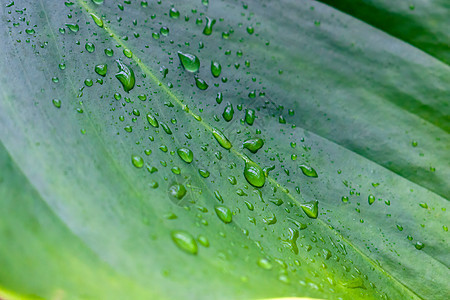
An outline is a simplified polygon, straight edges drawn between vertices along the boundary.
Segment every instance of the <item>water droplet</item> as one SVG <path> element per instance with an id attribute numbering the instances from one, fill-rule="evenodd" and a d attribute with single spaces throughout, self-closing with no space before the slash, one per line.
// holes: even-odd
<path id="1" fill-rule="evenodd" d="M 93 20 L 97 26 L 102 27 L 104 26 L 103 20 L 100 17 L 93 13 L 90 14 Z"/>
<path id="2" fill-rule="evenodd" d="M 93 43 L 89 42 L 88 41 L 85 45 L 85 49 L 90 53 L 93 53 L 95 50 L 95 45 Z"/>
<path id="3" fill-rule="evenodd" d="M 301 204 L 300 205 L 300 206 L 306 215 L 311 218 L 316 219 L 318 216 L 318 201 L 316 200 L 314 201 L 308 202 Z"/>
<path id="4" fill-rule="evenodd" d="M 206 17 L 206 23 L 203 32 L 203 34 L 207 35 L 211 35 L 213 28 L 213 26 L 216 22 L 216 20 L 212 18 Z"/>
<path id="5" fill-rule="evenodd" d="M 247 32 L 250 34 L 253 34 L 254 32 L 254 28 L 252 26 L 248 26 L 247 28 Z"/>
<path id="6" fill-rule="evenodd" d="M 195 82 L 197 87 L 201 90 L 205 90 L 207 89 L 209 85 L 204 80 L 197 77 L 195 77 Z"/>
<path id="7" fill-rule="evenodd" d="M 179 156 L 183 161 L 187 163 L 191 163 L 193 160 L 193 153 L 190 149 L 186 148 L 179 148 L 177 151 L 177 152 Z"/>
<path id="8" fill-rule="evenodd" d="M 53 99 L 52 101 L 53 105 L 57 108 L 60 108 L 62 103 L 61 100 L 57 99 Z"/>
<path id="9" fill-rule="evenodd" d="M 307 177 L 312 177 L 317 178 L 318 176 L 318 175 L 314 168 L 313 168 L 309 166 L 303 165 L 298 166 L 300 167 L 304 175 L 309 176 Z"/>
<path id="10" fill-rule="evenodd" d="M 220 130 L 216 128 L 212 128 L 212 133 L 214 137 L 222 147 L 228 150 L 229 149 L 233 146 L 232 145 L 231 143 L 227 138 Z"/>
<path id="11" fill-rule="evenodd" d="M 160 127 L 159 126 L 159 124 L 156 118 L 152 114 L 148 113 L 146 117 L 147 117 L 147 120 L 150 125 L 156 128 Z"/>
<path id="12" fill-rule="evenodd" d="M 256 187 L 260 187 L 264 186 L 265 182 L 265 176 L 264 172 L 260 166 L 256 163 L 249 159 L 247 156 L 243 155 L 244 163 L 245 161 L 244 172 L 244 176 L 248 182 L 252 185 Z"/>
<path id="13" fill-rule="evenodd" d="M 108 48 L 107 48 L 104 50 L 105 54 L 106 55 L 110 57 L 113 56 L 114 52 L 112 49 Z"/>
<path id="14" fill-rule="evenodd" d="M 35 33 L 35 30 L 31 28 L 27 28 L 25 31 L 26 33 L 31 35 Z"/>
<path id="15" fill-rule="evenodd" d="M 70 24 L 66 23 L 65 25 L 73 32 L 75 33 L 79 31 L 79 25 L 77 24 Z"/>
<path id="16" fill-rule="evenodd" d="M 164 36 L 168 36 L 170 31 L 168 27 L 164 26 L 162 28 L 161 26 L 160 33 Z"/>
<path id="17" fill-rule="evenodd" d="M 419 203 L 419 205 L 423 208 L 427 209 L 428 207 L 427 203 L 421 202 L 423 203 Z"/>
<path id="18" fill-rule="evenodd" d="M 104 0 L 92 0 L 93 3 L 99 5 L 104 3 Z"/>
<path id="19" fill-rule="evenodd" d="M 225 121 L 226 120 L 228 122 L 232 120 L 234 115 L 234 110 L 232 105 L 229 101 L 226 106 L 222 115 Z"/>
<path id="20" fill-rule="evenodd" d="M 260 149 L 263 147 L 264 143 L 262 139 L 258 138 L 253 138 L 255 139 L 249 139 L 243 142 L 243 147 L 249 150 L 250 152 L 255 153 Z"/>
<path id="21" fill-rule="evenodd" d="M 115 74 L 115 76 L 121 83 L 123 87 L 124 91 L 128 92 L 132 89 L 134 88 L 135 82 L 135 76 L 133 70 L 130 68 L 120 60 L 116 60 L 119 70 L 119 72 Z"/>
<path id="22" fill-rule="evenodd" d="M 249 125 L 253 125 L 255 118 L 255 110 L 251 109 L 246 109 L 245 116 L 245 122 Z"/>
<path id="23" fill-rule="evenodd" d="M 225 223 L 230 223 L 232 220 L 232 214 L 229 208 L 228 208 L 224 206 L 215 206 L 215 211 L 220 220 L 224 222 Z"/>
<path id="24" fill-rule="evenodd" d="M 99 64 L 95 66 L 95 72 L 99 75 L 104 77 L 105 75 L 106 77 L 107 69 L 107 65 L 105 64 Z"/>
<path id="25" fill-rule="evenodd" d="M 199 243 L 203 246 L 207 248 L 210 246 L 209 240 L 207 239 L 208 238 L 202 235 L 199 235 L 197 239 Z"/>
<path id="26" fill-rule="evenodd" d="M 181 184 L 176 183 L 170 186 L 168 191 L 169 195 L 177 200 L 181 200 L 186 194 L 187 192 L 185 186 Z"/>
<path id="27" fill-rule="evenodd" d="M 174 19 L 178 19 L 180 15 L 180 12 L 175 8 L 171 8 L 169 12 L 169 16 Z"/>
<path id="28" fill-rule="evenodd" d="M 368 196 L 368 201 L 369 205 L 372 205 L 375 201 L 375 196 L 371 194 Z"/>
<path id="29" fill-rule="evenodd" d="M 166 133 L 170 135 L 172 134 L 172 132 L 168 125 L 163 122 L 160 122 L 161 126 Z"/>
<path id="30" fill-rule="evenodd" d="M 132 58 L 133 55 L 131 50 L 129 49 L 125 49 L 124 48 L 123 53 L 127 58 Z"/>
<path id="31" fill-rule="evenodd" d="M 144 161 L 142 157 L 138 155 L 132 155 L 131 158 L 132 164 L 137 168 L 142 168 L 144 165 Z"/>
<path id="32" fill-rule="evenodd" d="M 196 242 L 193 236 L 190 234 L 184 231 L 172 231 L 171 234 L 172 239 L 178 248 L 189 254 L 191 254 L 196 255 L 198 251 L 198 247 Z"/>
<path id="33" fill-rule="evenodd" d="M 200 175 L 204 178 L 208 178 L 210 176 L 210 172 L 208 170 L 200 169 L 198 171 Z"/>
<path id="34" fill-rule="evenodd" d="M 417 243 L 416 241 L 415 248 L 418 250 L 420 250 L 424 248 L 425 247 L 425 243 L 424 245 L 423 243 L 418 241 Z"/>
<path id="35" fill-rule="evenodd" d="M 220 63 L 213 61 L 211 61 L 211 72 L 213 76 L 217 78 L 218 77 L 220 76 L 222 67 L 221 67 Z"/>
<path id="36" fill-rule="evenodd" d="M 272 269 L 272 265 L 269 260 L 268 260 L 265 258 L 261 258 L 257 261 L 257 265 L 262 268 L 268 270 Z"/>
<path id="37" fill-rule="evenodd" d="M 197 56 L 193 55 L 194 54 L 185 53 L 178 51 L 178 55 L 181 63 L 184 69 L 189 72 L 197 72 L 199 69 L 200 65 L 200 61 Z"/>
<path id="38" fill-rule="evenodd" d="M 350 199 L 346 196 L 342 196 L 341 200 L 343 201 L 341 202 L 347 203 L 349 200 Z"/>

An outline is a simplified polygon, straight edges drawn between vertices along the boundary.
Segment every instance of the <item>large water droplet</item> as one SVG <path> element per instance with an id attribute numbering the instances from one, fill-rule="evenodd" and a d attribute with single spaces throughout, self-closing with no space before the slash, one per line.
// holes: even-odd
<path id="1" fill-rule="evenodd" d="M 187 163 L 191 163 L 193 160 L 193 153 L 190 149 L 186 148 L 179 148 L 177 151 L 178 154 L 181 159 Z"/>
<path id="2" fill-rule="evenodd" d="M 246 109 L 245 116 L 245 122 L 249 125 L 253 125 L 255 118 L 255 110 L 251 109 Z"/>
<path id="3" fill-rule="evenodd" d="M 253 138 L 255 139 L 249 139 L 243 142 L 243 147 L 247 149 L 253 153 L 256 153 L 259 149 L 263 147 L 264 143 L 262 139 L 258 138 Z"/>
<path id="4" fill-rule="evenodd" d="M 131 158 L 132 164 L 137 168 L 142 168 L 144 164 L 144 161 L 142 157 L 138 155 L 132 155 Z"/>
<path id="5" fill-rule="evenodd" d="M 176 246 L 185 252 L 189 254 L 193 254 L 193 255 L 197 254 L 198 250 L 198 247 L 196 242 L 193 236 L 190 234 L 184 231 L 172 231 L 171 234 L 172 239 Z"/>
<path id="6" fill-rule="evenodd" d="M 102 27 L 104 26 L 103 20 L 100 17 L 93 13 L 90 14 L 92 18 L 97 26 Z"/>
<path id="7" fill-rule="evenodd" d="M 99 64 L 95 66 L 95 72 L 99 75 L 105 77 L 107 72 L 107 65 L 105 64 Z"/>
<path id="8" fill-rule="evenodd" d="M 189 72 L 197 72 L 199 69 L 200 65 L 200 61 L 197 56 L 188 53 L 184 53 L 180 51 L 178 51 L 178 55 L 181 63 L 185 70 Z"/>
<path id="9" fill-rule="evenodd" d="M 218 77 L 220 76 L 222 67 L 221 67 L 220 63 L 213 61 L 211 61 L 211 72 L 213 76 L 217 78 Z"/>
<path id="10" fill-rule="evenodd" d="M 170 186 L 168 191 L 170 196 L 176 199 L 176 200 L 180 200 L 185 196 L 187 191 L 186 190 L 185 186 L 181 184 L 176 183 Z"/>
<path id="11" fill-rule="evenodd" d="M 206 82 L 206 81 L 197 77 L 195 77 L 196 86 L 201 90 L 206 90 L 209 86 Z"/>
<path id="12" fill-rule="evenodd" d="M 244 175 L 247 181 L 252 185 L 256 187 L 260 187 L 264 186 L 265 182 L 265 175 L 263 169 L 256 163 L 251 160 L 246 156 L 244 154 L 243 158 L 245 162 L 244 171 Z"/>
<path id="13" fill-rule="evenodd" d="M 215 211 L 220 220 L 224 222 L 225 223 L 230 223 L 232 220 L 232 214 L 229 208 L 228 208 L 224 206 L 216 206 L 215 209 Z"/>
<path id="14" fill-rule="evenodd" d="M 234 110 L 232 105 L 229 101 L 224 109 L 223 116 L 223 117 L 227 122 L 231 121 L 234 115 Z"/>
<path id="15" fill-rule="evenodd" d="M 123 87 L 123 89 L 127 92 L 134 88 L 135 82 L 135 76 L 133 70 L 130 68 L 120 60 L 116 60 L 119 70 L 119 71 L 115 76 L 121 83 Z"/>
<path id="16" fill-rule="evenodd" d="M 159 126 L 159 124 L 156 118 L 152 114 L 148 113 L 146 117 L 147 117 L 147 120 L 150 125 L 156 128 L 160 127 Z"/>
<path id="17" fill-rule="evenodd" d="M 316 200 L 314 201 L 308 202 L 301 204 L 300 205 L 305 214 L 309 217 L 315 219 L 318 217 L 318 201 Z"/>
<path id="18" fill-rule="evenodd" d="M 213 26 L 216 22 L 216 20 L 212 18 L 206 17 L 206 23 L 203 32 L 203 34 L 207 35 L 211 35 L 213 27 Z"/>
<path id="19" fill-rule="evenodd" d="M 220 130 L 216 128 L 212 128 L 212 133 L 214 137 L 222 147 L 228 150 L 229 149 L 233 146 L 232 145 L 231 143 L 227 138 Z"/>
<path id="20" fill-rule="evenodd" d="M 299 166 L 305 176 L 317 178 L 318 176 L 318 175 L 314 168 L 311 167 L 306 165 L 301 165 Z"/>

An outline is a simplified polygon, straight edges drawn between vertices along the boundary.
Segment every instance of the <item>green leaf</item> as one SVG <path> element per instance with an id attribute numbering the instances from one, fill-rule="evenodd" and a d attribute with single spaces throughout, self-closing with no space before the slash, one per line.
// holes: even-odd
<path id="1" fill-rule="evenodd" d="M 0 298 L 91 299 L 244 299 L 292 297 L 363 299 L 379 298 L 402 299 L 419 298 L 442 299 L 449 293 L 448 216 L 450 186 L 449 87 L 450 69 L 439 51 L 439 40 L 433 45 L 433 30 L 424 27 L 429 42 L 426 50 L 441 61 L 412 46 L 402 34 L 387 34 L 322 3 L 293 0 L 275 1 L 181 1 L 174 6 L 168 1 L 74 1 L 25 1 L 1 6 L 0 87 Z M 180 61 L 179 53 L 199 58 L 199 70 L 193 74 Z M 428 4 L 428 10 L 449 12 L 445 4 Z M 243 144 L 251 139 L 260 141 L 255 152 Z M 397 8 L 391 3 L 380 8 Z M 444 18 L 442 28 L 450 23 Z"/>

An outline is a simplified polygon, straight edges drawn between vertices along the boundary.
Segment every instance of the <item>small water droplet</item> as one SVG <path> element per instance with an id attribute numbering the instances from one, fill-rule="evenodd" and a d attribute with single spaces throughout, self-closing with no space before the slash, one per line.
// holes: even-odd
<path id="1" fill-rule="evenodd" d="M 85 49 L 90 53 L 93 53 L 95 50 L 95 45 L 93 43 L 89 42 L 88 41 L 85 45 Z"/>
<path id="2" fill-rule="evenodd" d="M 60 108 L 61 106 L 61 102 L 62 104 L 61 100 L 57 99 L 53 99 L 52 101 L 53 105 L 57 108 Z"/>
<path id="3" fill-rule="evenodd" d="M 368 196 L 368 201 L 369 205 L 372 205 L 375 201 L 375 196 L 371 194 Z"/>
<path id="4" fill-rule="evenodd" d="M 174 19 L 178 19 L 180 15 L 180 12 L 175 8 L 171 8 L 169 12 L 169 16 Z"/>
<path id="5" fill-rule="evenodd" d="M 180 249 L 189 254 L 197 255 L 198 251 L 198 247 L 196 242 L 193 236 L 187 232 L 186 231 L 182 231 L 176 230 L 178 231 L 172 231 L 171 234 L 172 239 L 176 246 Z"/>
<path id="6" fill-rule="evenodd" d="M 255 118 L 255 110 L 251 109 L 246 109 L 245 114 L 245 122 L 249 125 L 253 125 Z"/>

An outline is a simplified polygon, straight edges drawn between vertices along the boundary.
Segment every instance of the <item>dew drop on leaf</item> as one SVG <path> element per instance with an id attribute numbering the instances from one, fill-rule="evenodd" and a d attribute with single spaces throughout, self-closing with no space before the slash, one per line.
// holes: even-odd
<path id="1" fill-rule="evenodd" d="M 250 152 L 255 153 L 260 149 L 263 147 L 264 143 L 262 139 L 258 138 L 253 138 L 255 139 L 247 139 L 247 140 L 243 142 L 243 147 L 249 150 Z"/>
<path id="2" fill-rule="evenodd" d="M 60 108 L 62 103 L 61 104 L 61 100 L 57 99 L 53 99 L 52 101 L 53 105 L 57 108 Z"/>
<path id="3" fill-rule="evenodd" d="M 193 160 L 193 153 L 190 149 L 186 148 L 179 148 L 177 151 L 177 152 L 179 156 L 183 161 L 187 163 L 191 163 Z"/>
<path id="4" fill-rule="evenodd" d="M 224 222 L 225 223 L 230 223 L 232 220 L 232 214 L 229 208 L 228 208 L 224 206 L 216 206 L 215 209 L 215 211 L 220 220 Z"/>
<path id="5" fill-rule="evenodd" d="M 314 201 L 308 202 L 301 204 L 300 205 L 300 206 L 306 215 L 311 218 L 316 219 L 318 216 L 318 201 L 316 200 Z"/>
<path id="6" fill-rule="evenodd" d="M 132 155 L 131 158 L 132 164 L 137 168 L 142 168 L 144 165 L 144 161 L 142 157 L 138 155 Z"/>
<path id="7" fill-rule="evenodd" d="M 178 51 L 178 56 L 183 67 L 186 71 L 191 72 L 196 72 L 199 70 L 200 66 L 200 62 L 199 58 L 195 55 L 187 53 L 184 53 L 180 51 Z"/>
<path id="8" fill-rule="evenodd" d="M 215 61 L 211 61 L 211 72 L 213 76 L 217 78 L 218 77 L 220 76 L 222 67 L 221 67 L 220 63 L 219 63 Z"/>
<path id="9" fill-rule="evenodd" d="M 185 186 L 181 184 L 176 183 L 170 186 L 168 191 L 170 196 L 178 200 L 180 200 L 185 196 L 187 192 Z"/>
<path id="10" fill-rule="evenodd" d="M 261 187 L 264 186 L 265 182 L 265 175 L 263 169 L 256 163 L 251 160 L 246 156 L 245 155 L 241 158 L 243 158 L 245 163 L 244 170 L 244 176 L 249 183 L 253 186 L 257 187 Z"/>
<path id="11" fill-rule="evenodd" d="M 207 35 L 211 35 L 212 33 L 213 27 L 216 22 L 216 20 L 212 18 L 206 17 L 206 23 L 203 32 L 203 34 Z"/>
<path id="12" fill-rule="evenodd" d="M 375 201 L 375 196 L 371 194 L 368 196 L 368 201 L 369 205 L 372 205 Z"/>
<path id="13" fill-rule="evenodd" d="M 99 75 L 105 77 L 107 72 L 107 65 L 105 64 L 99 64 L 95 66 L 95 72 Z"/>
<path id="14" fill-rule="evenodd" d="M 197 77 L 195 77 L 195 82 L 197 87 L 201 90 L 205 90 L 207 89 L 209 85 L 204 80 Z"/>
<path id="15" fill-rule="evenodd" d="M 220 130 L 216 128 L 212 128 L 212 133 L 214 137 L 220 145 L 224 148 L 228 150 L 229 149 L 233 146 L 232 145 L 230 141 L 228 139 Z"/>
<path id="16" fill-rule="evenodd" d="M 130 68 L 120 60 L 116 60 L 119 70 L 119 72 L 115 74 L 115 76 L 121 83 L 123 87 L 124 91 L 128 92 L 132 89 L 134 88 L 135 82 L 135 76 L 133 70 Z"/>
<path id="17" fill-rule="evenodd" d="M 103 20 L 100 17 L 93 13 L 90 14 L 93 20 L 97 26 L 102 27 L 104 26 Z"/>
<path id="18" fill-rule="evenodd" d="M 306 165 L 301 165 L 299 166 L 305 176 L 317 178 L 318 176 L 318 175 L 314 168 L 311 167 Z"/>
<path id="19" fill-rule="evenodd" d="M 189 254 L 193 254 L 193 255 L 197 254 L 198 250 L 198 247 L 196 242 L 193 236 L 185 231 L 181 231 L 177 230 L 178 231 L 172 231 L 171 234 L 172 239 L 176 246 L 180 249 Z"/>

